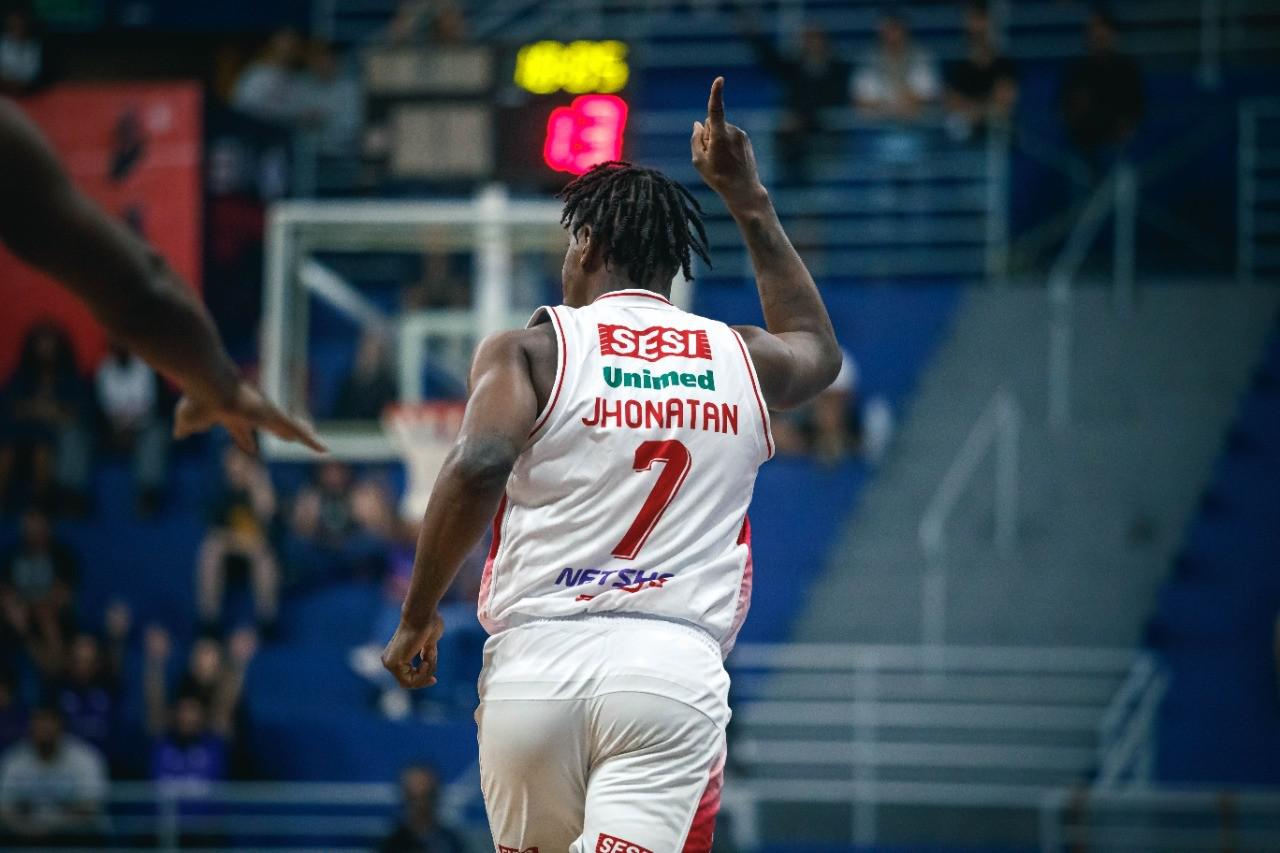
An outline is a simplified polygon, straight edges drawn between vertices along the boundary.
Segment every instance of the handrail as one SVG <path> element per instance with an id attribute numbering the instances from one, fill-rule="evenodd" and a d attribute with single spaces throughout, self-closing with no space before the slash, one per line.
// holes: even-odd
<path id="1" fill-rule="evenodd" d="M 1169 789 L 1158 787 L 1112 789 L 1092 788 L 1050 790 L 1042 797 L 1039 808 L 1039 849 L 1044 853 L 1057 853 L 1065 849 L 1122 849 L 1127 851 L 1214 850 L 1280 850 L 1280 830 L 1274 816 L 1280 813 L 1280 789 Z"/>
<path id="2" fill-rule="evenodd" d="M 1163 672 L 1155 671 L 1138 698 L 1124 728 L 1117 735 L 1114 741 L 1104 753 L 1096 783 L 1097 788 L 1118 786 L 1127 774 L 1133 786 L 1149 782 L 1154 745 L 1154 731 L 1157 715 L 1168 686 L 1168 676 Z"/>
<path id="3" fill-rule="evenodd" d="M 1119 310 L 1126 313 L 1131 310 L 1134 295 L 1136 223 L 1138 190 L 1138 178 L 1133 165 L 1122 161 L 1090 197 L 1050 270 L 1047 289 L 1050 307 L 1048 399 L 1048 421 L 1053 428 L 1060 430 L 1068 425 L 1070 417 L 1071 357 L 1073 330 L 1071 307 L 1075 280 L 1108 214 L 1115 212 L 1115 236 L 1113 248 L 1113 297 Z"/>
<path id="4" fill-rule="evenodd" d="M 948 645 L 939 651 L 920 645 L 886 645 L 830 643 L 744 643 L 738 645 L 728 660 L 731 669 L 760 668 L 851 671 L 861 668 L 874 668 L 885 672 L 898 669 L 987 672 L 1070 673 L 1109 672 L 1128 669 L 1133 664 L 1134 650 L 1123 648 L 1062 646 L 1053 647 Z"/>
<path id="5" fill-rule="evenodd" d="M 918 529 L 919 541 L 927 562 L 922 594 L 922 644 L 936 649 L 943 646 L 945 631 L 946 559 L 945 527 L 957 503 L 974 476 L 978 466 L 990 448 L 996 447 L 995 501 L 995 540 L 998 551 L 1003 555 L 1011 554 L 1016 541 L 1018 480 L 1018 442 L 1021 425 L 1021 410 L 1012 394 L 1002 388 L 996 392 L 971 429 L 963 445 L 945 474 L 921 518 Z"/>

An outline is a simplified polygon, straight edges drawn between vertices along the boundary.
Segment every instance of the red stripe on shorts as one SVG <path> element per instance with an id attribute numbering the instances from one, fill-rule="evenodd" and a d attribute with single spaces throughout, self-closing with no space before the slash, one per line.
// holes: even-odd
<path id="1" fill-rule="evenodd" d="M 716 819 L 720 806 L 726 756 L 723 751 L 711 771 L 708 783 L 699 802 L 683 848 L 681 853 L 711 853 Z"/>

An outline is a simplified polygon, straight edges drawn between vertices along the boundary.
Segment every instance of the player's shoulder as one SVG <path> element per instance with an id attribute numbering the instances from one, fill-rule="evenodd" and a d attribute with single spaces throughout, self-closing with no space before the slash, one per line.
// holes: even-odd
<path id="1" fill-rule="evenodd" d="M 557 342 L 554 330 L 547 323 L 538 323 L 527 328 L 497 332 L 486 337 L 477 349 L 475 360 L 477 366 L 521 362 L 534 366 L 549 360 L 554 365 L 557 351 Z"/>

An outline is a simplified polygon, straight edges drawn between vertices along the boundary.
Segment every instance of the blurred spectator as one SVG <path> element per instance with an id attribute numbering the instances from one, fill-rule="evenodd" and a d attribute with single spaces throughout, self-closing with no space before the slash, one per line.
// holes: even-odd
<path id="1" fill-rule="evenodd" d="M 448 0 L 401 0 L 388 26 L 386 37 L 391 44 L 402 45 L 417 43 L 431 43 L 443 45 L 455 45 L 464 43 L 467 38 L 466 19 L 460 7 Z"/>
<path id="2" fill-rule="evenodd" d="M 32 498 L 39 500 L 62 498 L 67 509 L 83 510 L 87 504 L 85 494 L 89 473 L 89 445 L 86 414 L 88 395 L 76 368 L 73 351 L 65 333 L 53 323 L 43 323 L 33 328 L 25 340 L 18 366 L 0 401 L 0 506 L 9 496 L 9 490 L 23 462 L 29 470 Z"/>
<path id="3" fill-rule="evenodd" d="M 776 446 L 781 453 L 791 455 L 813 454 L 825 462 L 836 462 L 843 458 L 852 447 L 856 447 L 857 375 L 857 366 L 851 354 L 844 349 L 842 367 L 835 381 L 808 404 L 788 411 L 775 413 L 773 423 Z"/>
<path id="4" fill-rule="evenodd" d="M 460 835 L 453 829 L 441 823 L 438 813 L 440 783 L 434 771 L 425 765 L 411 765 L 402 772 L 400 782 L 403 804 L 402 815 L 394 830 L 379 846 L 380 853 L 465 853 L 467 848 Z"/>
<path id="5" fill-rule="evenodd" d="M 1116 23 L 1106 11 L 1097 8 L 1091 15 L 1086 28 L 1088 53 L 1070 65 L 1065 74 L 1060 95 L 1060 105 L 1070 140 L 1078 147 L 1097 177 L 1106 171 L 1114 161 L 1122 157 L 1124 147 L 1133 135 L 1144 111 L 1143 83 L 1140 70 L 1134 59 L 1118 50 Z"/>
<path id="6" fill-rule="evenodd" d="M 205 635 L 194 641 L 188 655 L 187 666 L 178 687 L 178 694 L 196 696 L 208 709 L 223 688 L 223 678 L 226 673 L 222 645 L 216 640 Z M 169 652 L 169 635 L 156 627 L 148 632 L 146 640 L 148 661 L 154 656 L 167 659 Z"/>
<path id="7" fill-rule="evenodd" d="M 245 114 L 269 123 L 292 126 L 305 121 L 319 122 L 324 116 L 308 96 L 304 64 L 303 41 L 295 30 L 286 27 L 272 35 L 256 59 L 248 65 L 237 80 L 232 93 L 232 105 Z"/>
<path id="8" fill-rule="evenodd" d="M 127 609 L 117 603 L 108 611 L 107 649 L 95 635 L 84 633 L 78 634 L 71 643 L 64 674 L 54 691 L 55 700 L 71 733 L 89 742 L 99 749 L 107 751 L 114 726 L 118 700 L 125 642 L 129 626 Z"/>
<path id="9" fill-rule="evenodd" d="M 434 309 L 468 308 L 471 304 L 471 289 L 467 280 L 455 272 L 450 255 L 441 251 L 429 251 L 424 253 L 424 264 L 421 278 L 418 282 L 407 285 L 401 293 L 402 308 L 406 311 L 414 311 Z"/>
<path id="10" fill-rule="evenodd" d="M 141 514 L 150 515 L 158 509 L 167 473 L 170 439 L 168 426 L 160 415 L 158 403 L 158 382 L 155 374 L 145 362 L 114 341 L 107 356 L 99 366 L 95 378 L 98 406 L 103 415 L 105 444 L 111 452 L 132 454 L 138 491 L 138 509 Z"/>
<path id="11" fill-rule="evenodd" d="M 888 402 L 879 396 L 872 396 L 864 401 L 859 386 L 858 365 L 850 352 L 844 349 L 841 370 L 833 383 L 808 404 L 788 411 L 774 413 L 772 424 L 775 443 L 779 453 L 786 455 L 813 455 L 824 463 L 835 464 L 854 454 L 873 464 L 881 460 L 892 437 L 893 417 Z"/>
<path id="12" fill-rule="evenodd" d="M 144 683 L 146 696 L 148 728 L 152 736 L 151 776 L 154 781 L 182 785 L 185 794 L 197 793 L 210 783 L 225 779 L 228 775 L 230 747 L 234 734 L 235 716 L 248 666 L 256 651 L 256 638 L 252 631 L 242 630 L 231 636 L 227 663 L 222 665 L 220 650 L 216 656 L 208 654 L 208 639 L 200 641 L 206 646 L 198 658 L 193 651 L 193 664 L 202 667 L 201 676 L 184 681 L 174 702 L 170 705 L 165 682 L 165 670 L 170 651 L 168 634 L 154 627 L 147 635 Z M 216 675 L 209 681 L 206 663 L 216 661 Z"/>
<path id="13" fill-rule="evenodd" d="M 344 378 L 334 405 L 333 416 L 339 419 L 377 420 L 387 405 L 396 401 L 398 394 L 396 380 L 389 357 L 385 332 L 376 328 L 369 328 L 362 336 L 351 372 Z"/>
<path id="14" fill-rule="evenodd" d="M 312 483 L 301 488 L 295 498 L 292 526 L 294 532 L 324 548 L 341 549 L 356 528 L 351 509 L 351 494 L 353 475 L 351 467 L 337 460 L 328 460 L 315 465 Z"/>
<path id="15" fill-rule="evenodd" d="M 384 491 L 371 482 L 354 485 L 352 469 L 346 464 L 330 460 L 315 466 L 312 482 L 299 490 L 294 499 L 284 549 L 291 572 L 290 582 L 315 582 L 356 575 L 382 573 L 387 547 L 384 538 L 391 513 L 389 500 Z"/>
<path id="16" fill-rule="evenodd" d="M 304 113 L 316 122 L 318 149 L 323 155 L 358 155 L 361 130 L 363 125 L 363 95 L 359 78 L 345 71 L 331 44 L 321 41 L 315 41 L 308 45 L 306 52 L 306 73 L 302 79 L 303 94 L 308 103 Z"/>
<path id="17" fill-rule="evenodd" d="M 807 183 L 811 178 L 811 165 L 814 154 L 820 152 L 823 139 L 822 110 L 843 106 L 847 101 L 848 83 L 852 70 L 851 64 L 835 56 L 826 31 L 816 25 L 803 29 L 799 50 L 791 55 L 784 55 L 769 37 L 751 29 L 748 36 L 759 62 L 781 82 L 782 90 L 777 134 L 777 162 L 784 182 Z"/>
<path id="18" fill-rule="evenodd" d="M 77 560 L 72 551 L 55 538 L 51 519 L 42 510 L 32 507 L 22 517 L 20 540 L 16 548 L 3 561 L 3 574 L 0 578 L 0 605 L 9 634 L 20 640 L 39 668 L 49 675 L 61 670 L 67 640 L 75 629 L 74 604 L 78 572 Z"/>
<path id="19" fill-rule="evenodd" d="M 27 729 L 27 717 L 26 710 L 18 695 L 18 685 L 12 669 L 4 663 L 0 663 L 0 751 L 4 750 L 21 738 Z"/>
<path id="20" fill-rule="evenodd" d="M 834 382 L 813 400 L 814 451 L 820 460 L 829 463 L 841 461 L 857 443 L 858 433 L 856 426 L 857 396 L 857 364 L 847 350 L 843 352 L 841 369 Z"/>
<path id="21" fill-rule="evenodd" d="M 902 122 L 913 122 L 919 119 L 924 109 L 939 98 L 941 87 L 934 59 L 928 52 L 914 44 L 906 18 L 891 12 L 883 15 L 879 25 L 877 48 L 862 59 L 850 82 L 850 92 L 856 108 L 867 117 Z"/>
<path id="22" fill-rule="evenodd" d="M 170 649 L 168 634 L 153 628 L 147 635 L 145 682 L 147 705 L 147 727 L 155 741 L 151 753 L 151 776 L 153 780 L 199 787 L 227 778 L 230 743 L 236 731 L 236 711 L 244 684 L 244 677 L 257 649 L 257 639 L 250 630 L 240 630 L 230 638 L 228 660 L 223 666 L 220 651 L 214 657 L 209 652 L 209 639 L 199 640 L 204 646 L 199 657 L 193 648 L 193 667 L 173 703 L 169 704 L 164 677 Z M 215 662 L 214 678 L 210 679 L 209 662 Z"/>
<path id="23" fill-rule="evenodd" d="M 3 19 L 3 29 L 0 33 L 0 94 L 15 96 L 29 94 L 47 81 L 49 74 L 49 63 L 46 49 L 39 31 L 39 24 L 28 2 L 6 3 Z"/>
<path id="24" fill-rule="evenodd" d="M 0 759 L 0 821 L 6 830 L 27 844 L 44 844 L 54 840 L 92 845 L 102 831 L 102 808 L 108 784 L 104 761 L 95 748 L 63 730 L 63 719 L 55 706 L 42 706 L 34 711 L 30 720 L 28 737 L 7 749 Z"/>
<path id="25" fill-rule="evenodd" d="M 946 72 L 946 104 L 949 115 L 948 128 L 957 139 L 967 139 L 979 133 L 990 123 L 1005 124 L 1011 116 L 1018 94 L 1015 66 L 1011 60 L 998 51 L 986 2 L 971 2 L 967 7 L 964 22 L 967 49 L 965 58 L 951 65 Z"/>
<path id="26" fill-rule="evenodd" d="M 226 583 L 229 573 L 246 574 L 252 591 L 259 630 L 269 634 L 274 628 L 278 607 L 280 568 L 269 538 L 269 529 L 277 509 L 276 493 L 264 466 L 233 446 L 228 446 L 223 455 L 223 479 L 211 508 L 209 529 L 201 546 L 197 566 L 197 599 L 198 615 L 204 632 L 215 633 L 220 630 Z"/>

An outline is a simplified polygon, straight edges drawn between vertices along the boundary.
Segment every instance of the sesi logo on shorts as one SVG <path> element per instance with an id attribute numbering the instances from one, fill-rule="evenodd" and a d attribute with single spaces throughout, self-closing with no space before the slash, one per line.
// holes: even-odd
<path id="1" fill-rule="evenodd" d="M 651 850 L 617 837 L 600 833 L 594 853 L 654 853 Z"/>
<path id="2" fill-rule="evenodd" d="M 712 356 L 709 337 L 704 329 L 678 329 L 658 326 L 637 330 L 622 325 L 598 324 L 601 354 L 633 358 L 654 362 L 667 357 L 697 358 L 710 360 Z"/>
<path id="3" fill-rule="evenodd" d="M 536 846 L 522 849 L 501 845 L 497 845 L 497 853 L 539 853 L 539 848 Z"/>

